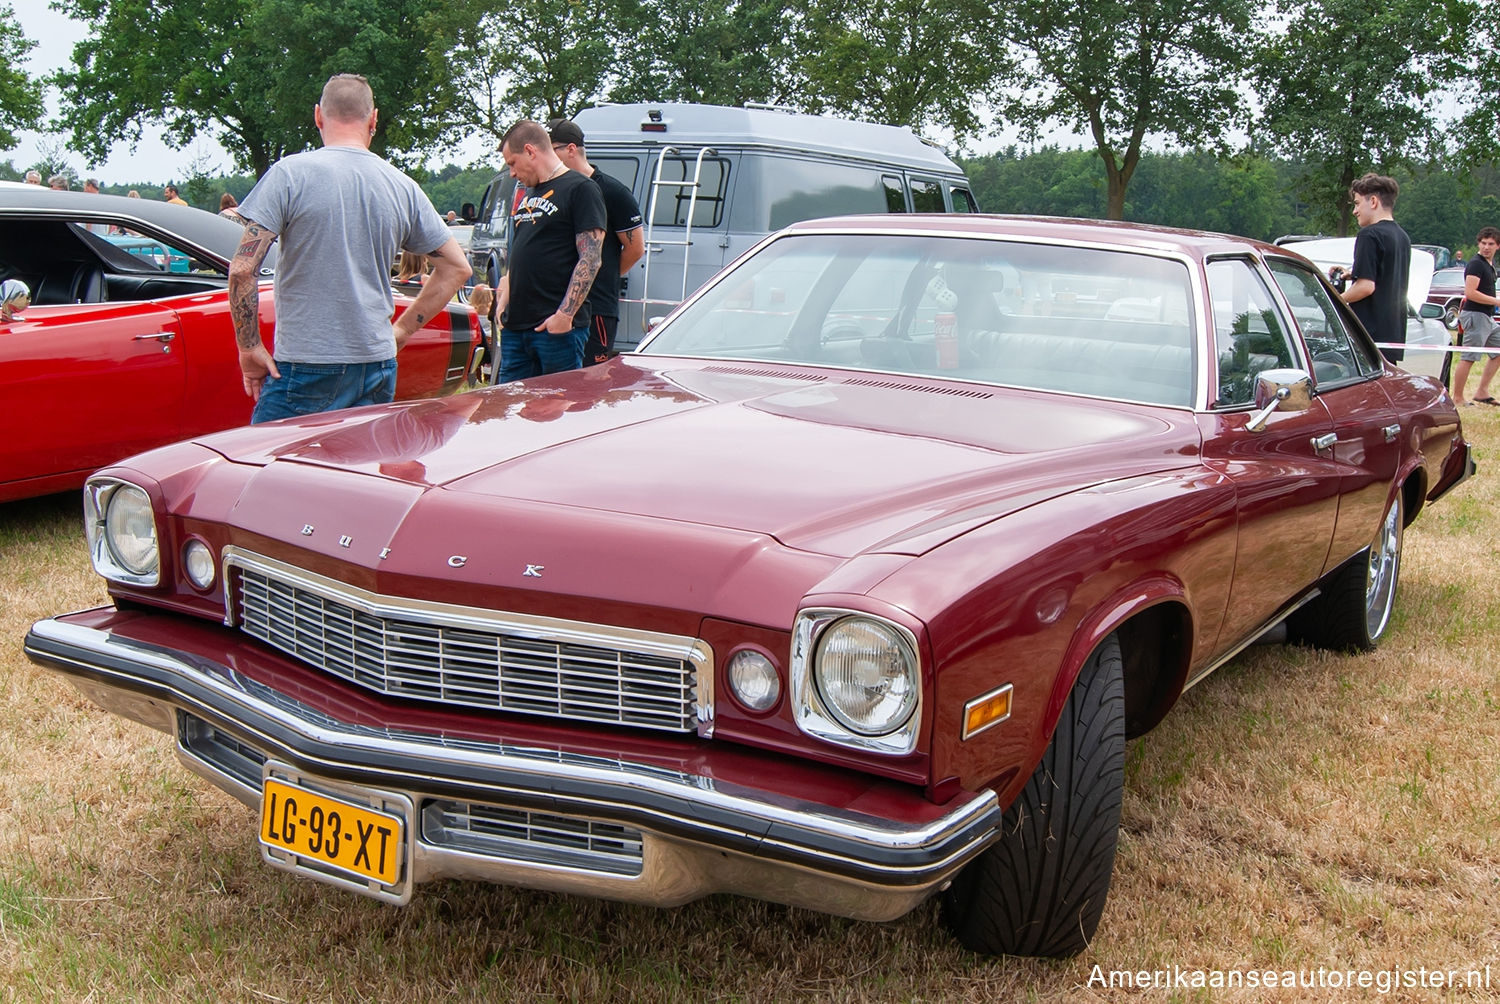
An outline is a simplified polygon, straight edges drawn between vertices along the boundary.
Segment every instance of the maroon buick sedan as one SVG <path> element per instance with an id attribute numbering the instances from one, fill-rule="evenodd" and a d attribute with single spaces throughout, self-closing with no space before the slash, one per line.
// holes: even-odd
<path id="1" fill-rule="evenodd" d="M 114 605 L 36 623 L 26 650 L 109 710 L 171 733 L 181 762 L 255 810 L 245 829 L 270 865 L 400 904 L 431 879 L 458 877 L 668 906 L 724 891 L 865 919 L 895 918 L 935 894 L 956 937 L 978 952 L 1066 956 L 1094 937 L 1115 861 L 1126 740 L 1153 728 L 1186 690 L 1278 624 L 1293 642 L 1355 651 L 1375 647 L 1391 622 L 1405 526 L 1474 470 L 1454 405 L 1438 382 L 1389 367 L 1316 269 L 1290 251 L 1237 238 L 1114 224 L 1020 218 L 900 216 L 811 221 L 769 237 L 686 301 L 633 353 L 591 369 L 435 400 L 342 412 L 210 435 L 134 457 L 95 474 L 85 489 L 89 549 Z"/>

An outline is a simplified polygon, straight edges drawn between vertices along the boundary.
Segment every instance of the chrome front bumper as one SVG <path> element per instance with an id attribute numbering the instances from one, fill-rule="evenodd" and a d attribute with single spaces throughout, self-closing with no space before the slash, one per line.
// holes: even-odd
<path id="1" fill-rule="evenodd" d="M 289 773 L 334 796 L 379 793 L 410 802 L 403 879 L 392 888 L 376 889 L 329 874 L 314 877 L 400 903 L 410 898 L 414 885 L 442 878 L 471 879 L 660 906 L 678 905 L 712 893 L 727 892 L 859 919 L 884 920 L 901 916 L 937 891 L 995 838 L 1002 813 L 992 791 L 963 796 L 948 812 L 917 826 L 643 762 L 345 723 L 203 655 L 141 642 L 111 631 L 53 619 L 35 623 L 24 643 L 31 661 L 64 674 L 100 707 L 176 736 L 178 756 L 187 767 L 256 809 L 260 806 L 264 773 Z"/>

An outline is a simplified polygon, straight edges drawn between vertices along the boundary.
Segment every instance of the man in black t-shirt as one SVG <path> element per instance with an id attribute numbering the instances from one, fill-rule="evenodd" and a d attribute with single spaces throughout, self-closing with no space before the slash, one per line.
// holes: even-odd
<path id="1" fill-rule="evenodd" d="M 600 188 L 606 210 L 607 232 L 603 246 L 600 270 L 587 300 L 593 314 L 588 342 L 583 363 L 588 366 L 606 360 L 614 343 L 619 321 L 619 299 L 621 279 L 642 256 L 644 249 L 641 212 L 632 192 L 618 180 L 588 163 L 582 130 L 570 120 L 554 119 L 549 124 L 549 132 L 554 151 L 568 168 L 592 179 Z"/>
<path id="2" fill-rule="evenodd" d="M 606 218 L 599 187 L 558 160 L 546 131 L 539 123 L 523 119 L 507 131 L 500 148 L 511 175 L 528 190 L 510 216 L 514 228 L 508 272 L 502 277 L 496 293 L 501 323 L 500 382 L 581 368 L 589 327 L 588 293 L 599 270 Z"/>
<path id="3" fill-rule="evenodd" d="M 1500 229 L 1489 225 L 1480 230 L 1477 237 L 1478 253 L 1465 266 L 1465 297 L 1460 307 L 1459 321 L 1465 348 L 1500 348 L 1500 330 L 1495 326 L 1494 311 L 1500 300 L 1496 296 L 1496 271 L 1493 264 L 1494 255 L 1500 247 Z M 1466 383 L 1474 363 L 1479 361 L 1483 354 L 1478 352 L 1465 352 L 1455 368 L 1452 391 L 1456 404 L 1467 404 L 1464 398 Z M 1500 405 L 1488 388 L 1500 364 L 1500 355 L 1491 355 L 1481 373 L 1478 391 L 1472 401 L 1492 405 Z"/>
<path id="4" fill-rule="evenodd" d="M 1407 304 L 1411 244 L 1409 236 L 1393 219 L 1392 212 L 1399 188 L 1394 179 L 1370 173 L 1356 180 L 1350 188 L 1354 215 L 1360 226 L 1355 239 L 1352 283 L 1342 296 L 1377 343 L 1405 344 L 1406 340 Z M 1385 358 L 1394 363 L 1405 358 L 1402 349 L 1381 349 Z"/>

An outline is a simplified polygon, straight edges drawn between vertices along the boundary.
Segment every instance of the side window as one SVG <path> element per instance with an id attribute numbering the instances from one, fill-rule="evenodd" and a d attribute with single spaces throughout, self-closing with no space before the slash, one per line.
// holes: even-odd
<path id="1" fill-rule="evenodd" d="M 912 178 L 910 183 L 913 207 L 913 211 L 919 213 L 941 213 L 945 212 L 942 189 L 938 181 L 931 179 Z"/>
<path id="2" fill-rule="evenodd" d="M 1228 408 L 1253 402 L 1257 376 L 1264 370 L 1292 366 L 1295 358 L 1292 342 L 1276 309 L 1274 301 L 1260 274 L 1249 260 L 1236 258 L 1209 262 L 1206 268 L 1213 320 L 1217 379 L 1215 406 Z"/>
<path id="3" fill-rule="evenodd" d="M 769 229 L 776 230 L 805 219 L 851 214 L 882 213 L 887 211 L 888 197 L 877 169 L 838 163 L 808 161 L 789 157 L 775 157 L 762 160 L 766 172 L 764 194 L 769 206 Z"/>
<path id="4" fill-rule="evenodd" d="M 953 213 L 978 213 L 979 209 L 970 192 L 967 188 L 956 186 L 949 186 Z"/>
<path id="5" fill-rule="evenodd" d="M 651 224 L 666 226 L 686 226 L 689 205 L 693 206 L 692 227 L 717 227 L 723 222 L 728 187 L 729 161 L 718 158 L 704 158 L 695 203 L 691 186 L 683 182 L 690 182 L 697 163 L 695 155 L 692 159 L 680 157 L 667 157 L 661 168 L 660 191 L 646 193 L 646 211 L 651 213 Z"/>
<path id="6" fill-rule="evenodd" d="M 1281 259 L 1268 259 L 1268 265 L 1276 282 L 1290 305 L 1294 321 L 1300 330 L 1311 360 L 1316 383 L 1321 386 L 1357 379 L 1380 372 L 1382 367 L 1375 359 L 1376 350 L 1363 339 L 1352 335 L 1328 291 L 1317 275 L 1302 265 Z"/>
<path id="7" fill-rule="evenodd" d="M 900 176 L 882 175 L 882 181 L 886 203 L 886 211 L 890 213 L 907 213 L 904 187 Z"/>
<path id="8" fill-rule="evenodd" d="M 590 162 L 593 166 L 619 181 L 633 193 L 636 189 L 636 185 L 639 172 L 639 160 L 634 157 L 603 156 L 590 158 Z"/>

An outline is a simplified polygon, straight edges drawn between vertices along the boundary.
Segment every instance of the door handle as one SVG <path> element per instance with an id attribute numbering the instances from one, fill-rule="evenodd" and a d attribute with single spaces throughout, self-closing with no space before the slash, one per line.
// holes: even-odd
<path id="1" fill-rule="evenodd" d="M 171 350 L 170 342 L 176 337 L 175 333 L 170 331 L 160 331 L 155 333 L 143 334 L 134 335 L 132 340 L 138 341 L 145 340 L 157 340 L 160 344 L 162 353 L 169 353 Z"/>
<path id="2" fill-rule="evenodd" d="M 1311 443 L 1315 451 L 1321 451 L 1333 448 L 1337 442 L 1337 436 L 1334 432 L 1325 435 L 1312 438 Z"/>
<path id="3" fill-rule="evenodd" d="M 1385 442 L 1390 443 L 1395 441 L 1398 437 L 1400 433 L 1400 425 L 1398 423 L 1387 426 L 1382 429 L 1384 436 Z"/>

